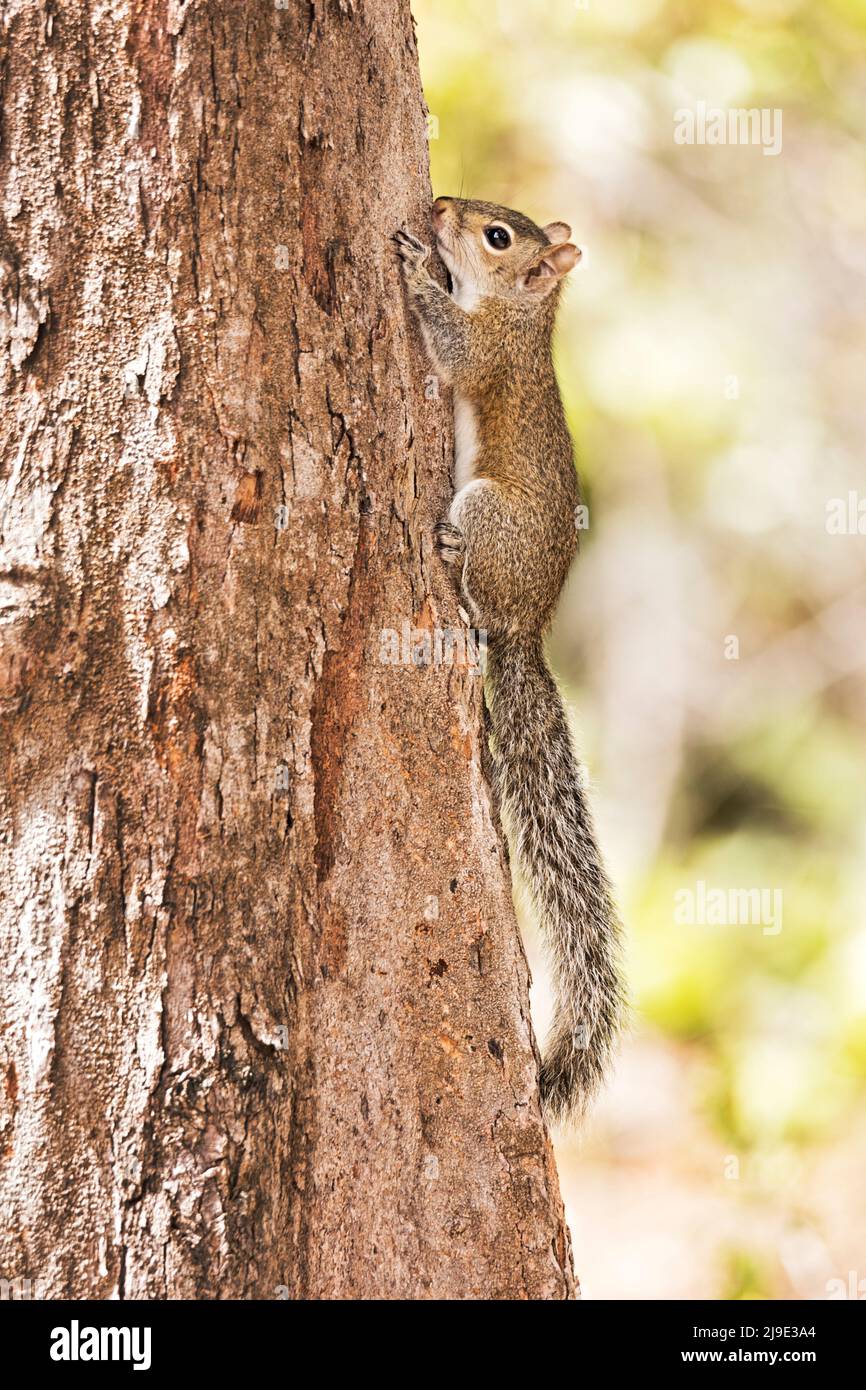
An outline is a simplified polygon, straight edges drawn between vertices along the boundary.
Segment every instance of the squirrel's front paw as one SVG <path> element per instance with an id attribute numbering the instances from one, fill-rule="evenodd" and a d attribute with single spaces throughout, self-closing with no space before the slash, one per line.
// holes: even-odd
<path id="1" fill-rule="evenodd" d="M 403 265 L 404 278 L 410 280 L 420 275 L 424 270 L 430 255 L 430 248 L 411 234 L 403 230 L 399 230 L 393 235 L 392 240 Z"/>
<path id="2" fill-rule="evenodd" d="M 465 556 L 465 543 L 461 531 L 450 522 L 438 522 L 434 530 L 436 547 L 440 557 L 444 563 L 455 567 L 463 563 Z"/>

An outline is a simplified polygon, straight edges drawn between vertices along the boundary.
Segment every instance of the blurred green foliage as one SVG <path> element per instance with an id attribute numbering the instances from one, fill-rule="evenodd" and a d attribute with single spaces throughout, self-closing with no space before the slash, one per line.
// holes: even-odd
<path id="1" fill-rule="evenodd" d="M 772 1282 L 762 1264 L 760 1257 L 756 1258 L 747 1251 L 732 1249 L 726 1253 L 723 1266 L 722 1281 L 722 1297 L 731 1300 L 763 1300 L 772 1296 Z"/>

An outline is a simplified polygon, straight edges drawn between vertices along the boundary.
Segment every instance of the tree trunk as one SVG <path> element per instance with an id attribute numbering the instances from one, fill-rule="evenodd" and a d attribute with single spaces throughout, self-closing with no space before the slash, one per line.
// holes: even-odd
<path id="1" fill-rule="evenodd" d="M 570 1253 L 549 1142 L 540 1117 L 525 965 L 480 759 L 481 682 L 470 661 L 405 662 L 405 629 L 463 631 L 455 600 L 431 546 L 431 527 L 446 505 L 451 430 L 405 308 L 388 237 L 399 224 L 424 231 L 429 204 L 424 112 L 407 0 L 117 0 L 113 5 L 6 0 L 2 63 L 2 521 L 0 661 L 3 725 L 0 1187 L 0 1275 L 60 1298 L 562 1298 L 574 1295 Z"/>

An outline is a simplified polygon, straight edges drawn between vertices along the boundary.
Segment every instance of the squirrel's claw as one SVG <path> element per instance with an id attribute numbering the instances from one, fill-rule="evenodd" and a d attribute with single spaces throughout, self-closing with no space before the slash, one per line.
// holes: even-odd
<path id="1" fill-rule="evenodd" d="M 399 229 L 393 235 L 392 240 L 399 244 L 405 244 L 418 252 L 429 252 L 429 248 L 426 246 L 417 238 L 403 229 Z"/>
<path id="2" fill-rule="evenodd" d="M 446 565 L 455 566 L 461 564 L 465 558 L 465 543 L 464 538 L 460 530 L 452 524 L 446 521 L 441 521 L 434 527 L 434 532 L 436 548 L 441 559 Z"/>
<path id="3" fill-rule="evenodd" d="M 401 228 L 393 234 L 391 239 L 395 246 L 397 252 L 404 264 L 419 269 L 425 264 L 430 254 L 430 248 L 411 234 Z"/>

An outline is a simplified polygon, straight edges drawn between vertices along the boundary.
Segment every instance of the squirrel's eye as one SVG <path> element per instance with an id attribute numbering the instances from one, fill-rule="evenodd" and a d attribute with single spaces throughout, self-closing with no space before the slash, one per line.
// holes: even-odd
<path id="1" fill-rule="evenodd" d="M 491 226 L 484 229 L 484 236 L 490 246 L 497 251 L 501 251 L 507 249 L 511 242 L 510 236 L 507 230 L 500 226 Z"/>

